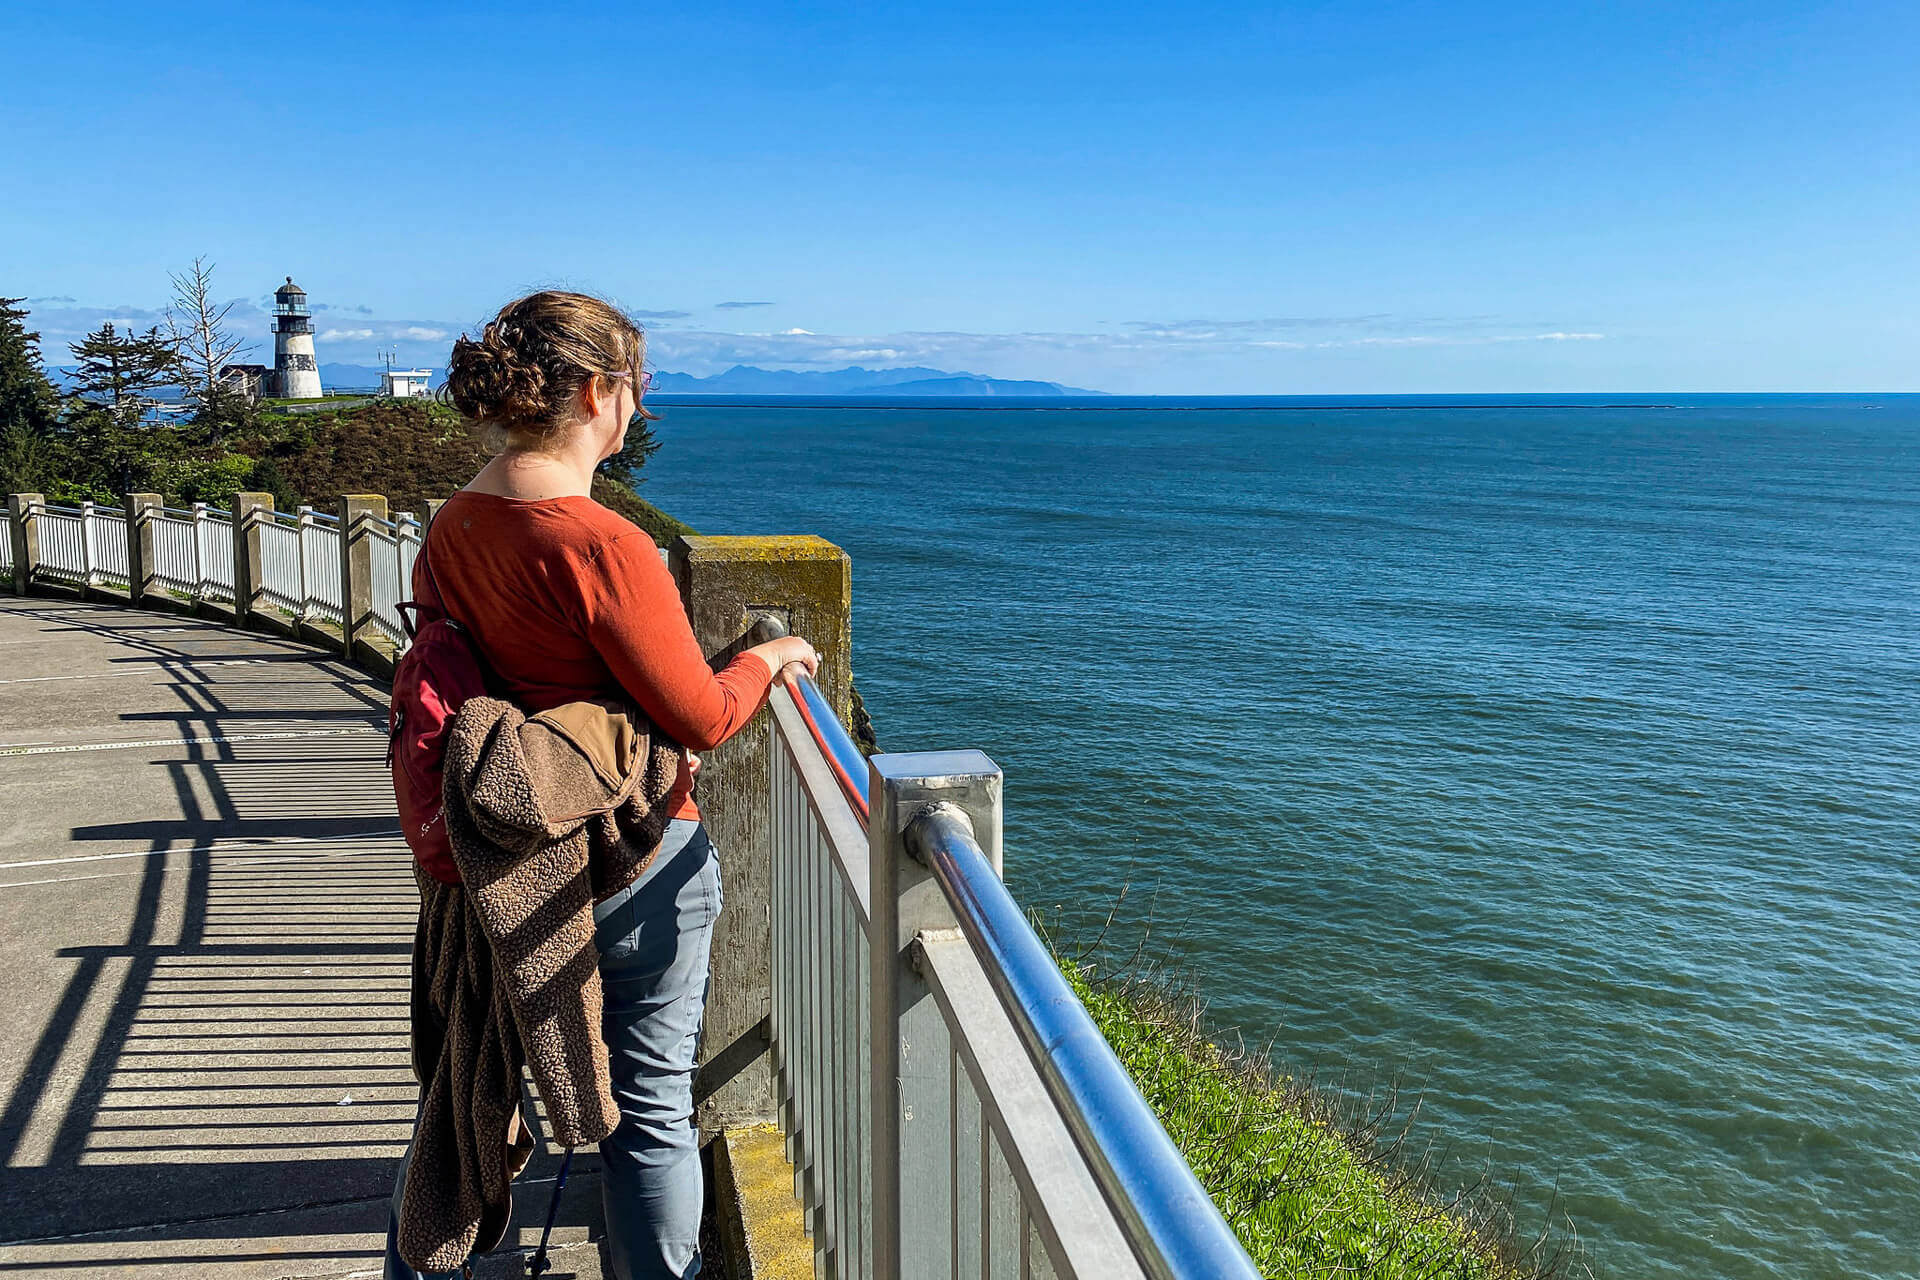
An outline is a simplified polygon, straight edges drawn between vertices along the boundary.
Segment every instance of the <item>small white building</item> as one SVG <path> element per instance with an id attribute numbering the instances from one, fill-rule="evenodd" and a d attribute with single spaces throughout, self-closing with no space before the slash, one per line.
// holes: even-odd
<path id="1" fill-rule="evenodd" d="M 382 373 L 381 395 L 389 397 L 404 398 L 426 398 L 431 396 L 431 369 L 413 369 L 409 370 L 389 369 Z"/>

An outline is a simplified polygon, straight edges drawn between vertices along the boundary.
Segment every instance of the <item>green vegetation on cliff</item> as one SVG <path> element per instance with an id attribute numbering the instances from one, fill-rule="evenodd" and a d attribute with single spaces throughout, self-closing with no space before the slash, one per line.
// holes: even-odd
<path id="1" fill-rule="evenodd" d="M 380 493 L 402 508 L 430 497 L 445 497 L 465 484 L 488 459 L 466 430 L 462 417 L 448 407 L 426 400 L 378 399 L 342 409 L 294 414 L 264 413 L 259 435 L 234 441 L 234 449 L 257 459 L 249 487 L 275 493 L 277 505 L 328 501 L 342 493 Z M 638 497 L 631 488 L 608 475 L 595 476 L 594 498 L 644 529 L 663 545 L 691 528 Z"/>
<path id="2" fill-rule="evenodd" d="M 1337 1093 L 1279 1075 L 1264 1060 L 1229 1056 L 1202 1034 L 1196 1005 L 1153 978 L 1132 980 L 1104 975 L 1092 963 L 1055 952 L 1063 973 L 1264 1276 L 1283 1279 L 1347 1275 L 1369 1280 L 1520 1280 L 1585 1272 L 1571 1245 L 1515 1241 L 1511 1214 L 1481 1186 L 1443 1198 L 1423 1165 L 1405 1159 L 1400 1142 L 1382 1142 L 1382 1131 L 1397 1108 L 1392 1098 L 1355 1114 Z"/>

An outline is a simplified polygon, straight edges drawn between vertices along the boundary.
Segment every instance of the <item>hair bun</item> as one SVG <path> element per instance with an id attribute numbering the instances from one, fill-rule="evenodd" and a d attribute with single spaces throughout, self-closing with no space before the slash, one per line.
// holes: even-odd
<path id="1" fill-rule="evenodd" d="M 494 323 L 487 326 L 478 342 L 463 335 L 453 345 L 446 387 L 454 406 L 469 419 L 510 429 L 543 423 L 549 413 L 546 372 Z"/>
<path id="2" fill-rule="evenodd" d="M 645 357 L 644 337 L 633 321 L 607 302 L 581 293 L 542 291 L 511 301 L 484 327 L 477 341 L 462 334 L 452 347 L 444 395 L 466 417 L 476 438 L 488 451 L 548 446 L 571 430 L 580 410 L 582 392 L 595 378 L 637 376 Z"/>

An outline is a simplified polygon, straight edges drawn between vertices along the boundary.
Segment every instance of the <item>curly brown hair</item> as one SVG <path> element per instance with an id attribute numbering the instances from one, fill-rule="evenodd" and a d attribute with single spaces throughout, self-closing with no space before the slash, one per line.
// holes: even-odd
<path id="1" fill-rule="evenodd" d="M 646 341 L 640 327 L 613 305 L 599 298 L 575 292 L 544 290 L 517 299 L 504 306 L 475 341 L 463 333 L 453 346 L 443 394 L 468 421 L 480 443 L 494 453 L 508 448 L 549 449 L 565 439 L 579 392 L 595 377 L 628 377 L 640 394 Z M 656 416 L 641 408 L 642 418 Z"/>

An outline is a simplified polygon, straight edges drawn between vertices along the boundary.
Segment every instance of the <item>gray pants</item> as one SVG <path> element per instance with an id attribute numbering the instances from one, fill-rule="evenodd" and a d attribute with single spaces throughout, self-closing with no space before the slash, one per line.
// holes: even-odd
<path id="1" fill-rule="evenodd" d="M 594 908 L 604 1000 L 603 1032 L 610 1054 L 613 1093 L 622 1117 L 616 1131 L 600 1144 L 607 1240 L 616 1276 L 623 1280 L 689 1280 L 700 1272 L 699 1229 L 704 1192 L 692 1112 L 692 1084 L 708 982 L 711 934 L 722 904 L 718 857 L 699 822 L 671 821 L 659 855 L 635 883 Z M 411 1280 L 420 1275 L 399 1258 L 396 1247 L 397 1215 L 407 1170 L 403 1160 L 392 1201 L 385 1273 L 387 1280 Z"/>

